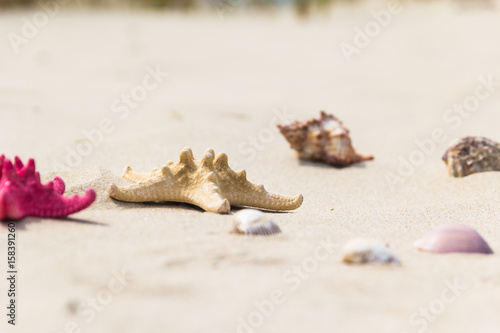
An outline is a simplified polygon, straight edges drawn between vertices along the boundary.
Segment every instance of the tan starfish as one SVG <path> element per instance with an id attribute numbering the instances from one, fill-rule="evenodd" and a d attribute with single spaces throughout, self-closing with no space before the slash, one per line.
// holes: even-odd
<path id="1" fill-rule="evenodd" d="M 246 171 L 235 172 L 228 166 L 228 156 L 221 152 L 214 160 L 215 152 L 211 149 L 206 151 L 201 161 L 195 161 L 191 149 L 185 147 L 180 154 L 180 160 L 177 164 L 170 161 L 160 170 L 155 169 L 150 173 L 137 173 L 127 166 L 122 177 L 136 183 L 127 187 L 118 187 L 113 183 L 109 188 L 109 195 L 113 198 L 121 201 L 134 202 L 154 202 L 167 201 L 189 203 L 197 206 L 209 212 L 222 213 L 228 213 L 232 205 L 253 207 L 270 210 L 292 210 L 300 207 L 303 201 L 302 195 L 294 197 L 283 196 L 267 192 L 262 185 L 256 185 L 246 180 Z"/>

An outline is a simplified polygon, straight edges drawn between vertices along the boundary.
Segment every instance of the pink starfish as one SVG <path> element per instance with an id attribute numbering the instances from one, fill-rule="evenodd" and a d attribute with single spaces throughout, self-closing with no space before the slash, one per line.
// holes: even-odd
<path id="1" fill-rule="evenodd" d="M 58 177 L 44 185 L 41 182 L 39 173 L 35 171 L 35 163 L 33 159 L 29 159 L 25 166 L 16 155 L 14 164 L 2 154 L 0 157 L 0 220 L 11 219 L 21 219 L 28 216 L 45 217 L 64 217 L 82 210 L 90 206 L 96 200 L 96 195 L 93 189 L 87 189 L 84 196 L 62 197 L 65 190 L 65 185 L 62 179 Z"/>

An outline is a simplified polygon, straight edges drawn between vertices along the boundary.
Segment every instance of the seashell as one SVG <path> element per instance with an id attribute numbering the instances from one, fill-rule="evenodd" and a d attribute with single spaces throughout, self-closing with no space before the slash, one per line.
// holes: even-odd
<path id="1" fill-rule="evenodd" d="M 0 220 L 13 219 L 17 220 L 28 216 L 39 217 L 64 217 L 82 210 L 90 206 L 96 200 L 96 195 L 93 189 L 87 189 L 84 196 L 75 195 L 71 197 L 64 197 L 65 188 L 65 184 L 61 178 L 56 177 L 45 185 L 41 183 L 39 173 L 36 171 L 34 159 L 29 159 L 25 166 L 16 155 L 14 164 L 2 154 L 0 157 Z"/>
<path id="2" fill-rule="evenodd" d="M 256 185 L 246 180 L 246 171 L 235 172 L 229 167 L 227 155 L 222 153 L 215 157 L 214 151 L 210 149 L 205 152 L 201 161 L 195 161 L 191 149 L 185 147 L 180 154 L 180 161 L 176 163 L 169 162 L 160 169 L 156 169 L 149 173 L 135 173 L 129 166 L 125 169 L 123 177 L 137 184 L 126 187 L 118 187 L 114 184 L 110 185 L 108 192 L 111 197 L 120 201 L 135 202 L 152 202 L 165 201 L 189 203 L 197 206 L 209 212 L 222 213 L 229 213 L 231 205 L 254 207 L 271 210 L 292 210 L 301 206 L 303 199 L 302 195 L 294 197 L 288 197 L 267 192 L 262 185 Z"/>
<path id="3" fill-rule="evenodd" d="M 442 158 L 446 165 L 447 165 L 450 176 L 459 177 L 464 177 L 476 173 L 491 171 L 500 171 L 500 144 L 486 138 L 477 136 L 479 137 L 466 137 L 458 140 L 451 144 L 445 153 Z"/>
<path id="4" fill-rule="evenodd" d="M 422 251 L 436 253 L 470 253 L 493 254 L 492 250 L 486 242 L 477 231 L 467 226 L 458 224 L 450 224 L 446 225 L 442 225 L 431 231 L 415 242 L 413 245 Z"/>
<path id="5" fill-rule="evenodd" d="M 291 148 L 297 151 L 299 158 L 307 160 L 318 161 L 338 167 L 343 167 L 360 162 L 374 159 L 374 156 L 365 156 L 357 154 L 351 143 L 349 135 L 349 130 L 345 128 L 340 120 L 334 116 L 326 113 L 322 111 L 319 119 L 314 119 L 307 121 L 297 121 L 287 125 L 277 125 L 280 131 L 290 144 Z"/>
<path id="6" fill-rule="evenodd" d="M 252 209 L 243 209 L 235 214 L 233 218 L 234 226 L 233 232 L 238 234 L 255 235 L 270 235 L 282 232 L 279 227 L 275 222 L 270 219 L 268 215 L 260 211 Z"/>
<path id="7" fill-rule="evenodd" d="M 344 263 L 361 264 L 378 264 L 399 265 L 400 261 L 390 250 L 384 243 L 378 240 L 374 239 L 357 238 L 348 241 L 342 249 L 342 259 Z"/>

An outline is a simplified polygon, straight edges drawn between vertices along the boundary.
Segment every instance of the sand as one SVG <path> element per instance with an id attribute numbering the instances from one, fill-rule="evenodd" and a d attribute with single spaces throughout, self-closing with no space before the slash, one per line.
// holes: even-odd
<path id="1" fill-rule="evenodd" d="M 436 4 L 408 5 L 348 64 L 339 46 L 341 42 L 353 43 L 355 29 L 373 20 L 369 10 L 386 8 L 383 4 L 345 6 L 305 22 L 286 12 L 275 15 L 226 13 L 222 21 L 215 12 L 188 15 L 142 12 L 60 11 L 16 54 L 5 36 L 10 32 L 21 33 L 23 17 L 32 18 L 33 12 L 3 12 L 0 16 L 0 114 L 1 151 L 8 156 L 34 157 L 45 181 L 58 174 L 67 182 L 67 194 L 82 193 L 87 186 L 94 186 L 100 198 L 89 209 L 62 220 L 29 218 L 17 223 L 19 277 L 17 326 L 8 325 L 2 312 L 1 332 L 145 332 L 387 332 L 497 332 L 500 322 L 500 255 L 434 255 L 418 252 L 411 243 L 437 225 L 453 222 L 469 225 L 481 233 L 496 253 L 500 253 L 499 173 L 483 173 L 460 179 L 450 178 L 440 157 L 452 139 L 467 135 L 484 135 L 499 142 L 500 102 L 499 85 L 464 117 L 448 109 L 474 95 L 482 79 L 500 82 L 499 7 L 463 9 L 440 1 Z M 208 147 L 228 154 L 231 167 L 246 170 L 249 179 L 279 194 L 305 196 L 301 209 L 286 213 L 269 213 L 284 232 L 278 236 L 259 238 L 230 235 L 232 215 L 215 215 L 185 204 L 125 204 L 109 200 L 105 190 L 110 182 L 118 181 L 126 164 L 145 172 L 177 158 L 180 150 L 188 145 L 198 159 Z M 322 109 L 334 113 L 350 128 L 355 147 L 362 154 L 374 154 L 376 160 L 341 169 L 300 161 L 275 128 L 274 123 L 316 117 Z M 348 239 L 362 235 L 386 241 L 402 262 L 402 267 L 351 267 L 340 263 L 340 248 Z M 140 93 L 149 71 L 162 71 L 156 86 L 133 109 L 120 102 L 121 94 Z M 6 227 L 0 228 L 1 268 L 6 271 Z M 0 279 L 1 300 L 6 300 L 7 280 Z M 78 149 L 87 154 L 79 159 L 68 152 Z M 419 165 L 402 167 L 410 158 Z M 440 142 L 430 142 L 436 129 Z M 422 153 L 415 140 L 426 144 Z"/>

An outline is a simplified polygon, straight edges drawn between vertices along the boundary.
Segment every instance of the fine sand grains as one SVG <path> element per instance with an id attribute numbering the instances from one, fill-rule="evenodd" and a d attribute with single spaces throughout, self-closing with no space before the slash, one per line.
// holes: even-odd
<path id="1" fill-rule="evenodd" d="M 58 172 L 52 172 L 43 177 L 43 182 L 53 179 L 56 175 L 62 178 L 66 185 L 65 195 L 68 196 L 84 193 L 87 188 L 93 188 L 97 195 L 96 201 L 87 209 L 107 209 L 116 208 L 116 205 L 109 196 L 107 190 L 110 184 L 115 183 L 125 185 L 129 183 L 122 178 L 115 176 L 108 170 L 93 166 L 85 166 L 78 169 Z"/>

